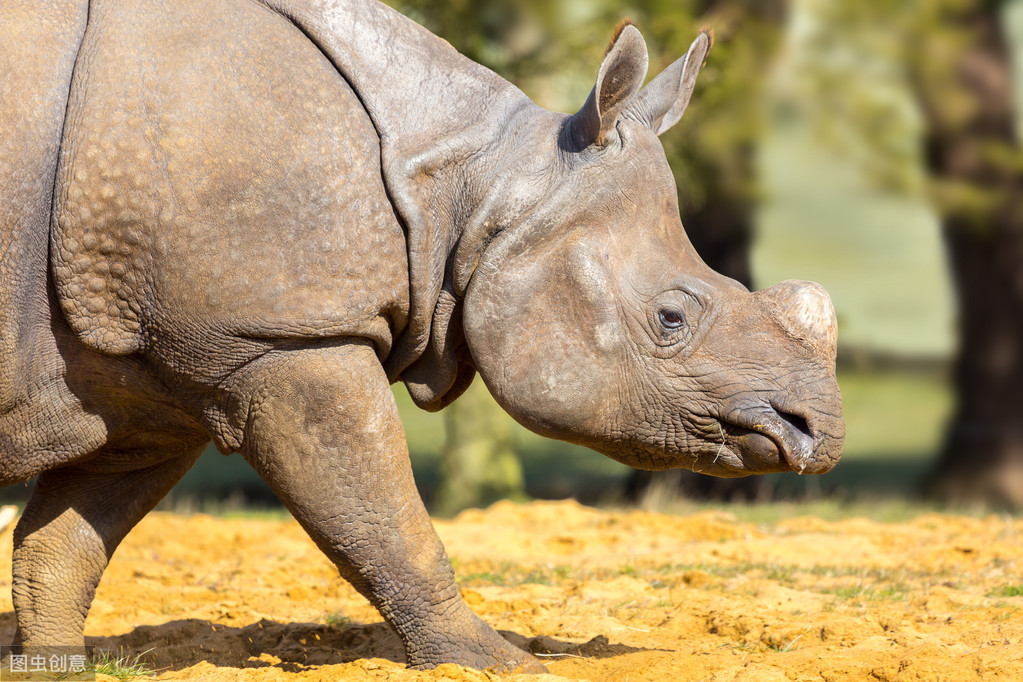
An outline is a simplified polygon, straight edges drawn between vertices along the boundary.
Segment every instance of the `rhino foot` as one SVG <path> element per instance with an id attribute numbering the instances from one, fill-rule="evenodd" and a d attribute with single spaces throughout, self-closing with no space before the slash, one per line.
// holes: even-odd
<path id="1" fill-rule="evenodd" d="M 549 672 L 537 658 L 507 641 L 483 621 L 470 612 L 469 617 L 461 628 L 447 628 L 448 632 L 432 630 L 430 639 L 417 646 L 410 646 L 407 653 L 409 669 L 433 669 L 442 663 L 453 663 L 467 667 L 498 673 L 525 673 L 540 674 Z"/>

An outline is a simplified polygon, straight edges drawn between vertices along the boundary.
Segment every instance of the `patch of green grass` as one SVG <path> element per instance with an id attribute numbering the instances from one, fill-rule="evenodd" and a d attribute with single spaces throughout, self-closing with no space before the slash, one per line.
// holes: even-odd
<path id="1" fill-rule="evenodd" d="M 774 644 L 770 642 L 765 642 L 767 648 L 777 653 L 786 653 L 792 650 L 798 641 L 812 629 L 812 625 L 800 634 L 790 640 L 783 646 L 779 644 Z"/>
<path id="2" fill-rule="evenodd" d="M 1019 616 L 1020 609 L 1015 606 L 1006 606 L 1004 602 L 995 603 L 996 608 L 1001 610 L 992 617 L 992 622 L 998 622 L 1015 621 Z"/>
<path id="3" fill-rule="evenodd" d="M 729 582 L 741 576 L 772 581 L 784 586 L 834 597 L 832 603 L 821 606 L 826 610 L 848 602 L 898 601 L 906 599 L 911 581 L 917 579 L 933 581 L 946 575 L 941 572 L 894 570 L 884 568 L 849 566 L 800 566 L 791 564 L 746 562 L 706 563 L 670 563 L 638 568 L 628 563 L 618 567 L 581 569 L 566 565 L 552 565 L 540 567 L 524 566 L 508 562 L 472 565 L 475 570 L 468 570 L 454 562 L 459 584 L 465 587 L 481 585 L 511 587 L 527 584 L 558 585 L 568 581 L 607 581 L 624 575 L 646 581 L 655 589 L 664 588 L 671 581 L 682 578 L 689 573 L 700 573 L 706 576 L 698 585 L 698 589 L 732 589 Z M 990 596 L 1018 596 L 1013 589 Z"/>
<path id="4" fill-rule="evenodd" d="M 348 616 L 339 611 L 335 611 L 329 613 L 324 616 L 324 623 L 333 628 L 343 631 L 347 630 L 354 626 L 355 622 Z"/>
<path id="5" fill-rule="evenodd" d="M 572 569 L 570 566 L 560 565 L 548 568 L 540 569 L 535 569 L 529 572 L 524 581 L 526 583 L 549 585 L 557 584 L 572 576 Z"/>
<path id="6" fill-rule="evenodd" d="M 819 590 L 822 594 L 833 594 L 837 601 L 852 601 L 857 602 L 880 601 L 896 601 L 904 599 L 907 591 L 896 586 L 875 587 L 871 586 L 848 586 L 836 588 Z"/>
<path id="7" fill-rule="evenodd" d="M 464 572 L 460 569 L 457 561 L 452 561 L 458 581 L 462 586 L 492 585 L 506 587 L 527 584 L 556 585 L 573 576 L 573 570 L 571 566 L 563 565 L 553 565 L 541 567 L 527 567 L 509 562 L 498 562 L 489 570 Z"/>
<path id="8" fill-rule="evenodd" d="M 948 576 L 948 571 L 910 571 L 906 570 L 894 571 L 890 569 L 879 567 L 844 566 L 815 565 L 801 570 L 817 577 L 833 578 L 852 577 L 859 578 L 861 582 L 878 583 L 892 581 L 904 581 L 907 576 L 926 577 L 931 578 Z"/>
<path id="9" fill-rule="evenodd" d="M 1023 584 L 1018 584 L 1014 585 L 1004 585 L 987 592 L 987 597 L 1019 597 L 1023 596 Z"/>
<path id="10" fill-rule="evenodd" d="M 483 571 L 481 572 L 473 572 L 458 576 L 458 582 L 462 585 L 470 585 L 475 586 L 482 585 L 509 586 L 507 574 L 489 571 Z"/>
<path id="11" fill-rule="evenodd" d="M 141 677 L 147 677 L 155 675 L 155 671 L 150 668 L 141 658 L 152 649 L 140 653 L 130 659 L 127 655 L 116 656 L 109 652 L 99 652 L 94 658 L 90 665 L 90 669 L 95 673 L 108 675 L 122 681 L 131 680 Z"/>
<path id="12" fill-rule="evenodd" d="M 767 579 L 784 583 L 791 583 L 795 581 L 796 567 L 789 565 L 781 565 L 773 564 L 768 566 L 767 571 Z"/>

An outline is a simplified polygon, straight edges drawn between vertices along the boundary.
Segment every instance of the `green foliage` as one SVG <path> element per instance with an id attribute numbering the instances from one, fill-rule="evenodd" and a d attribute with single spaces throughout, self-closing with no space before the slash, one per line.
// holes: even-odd
<path id="1" fill-rule="evenodd" d="M 807 23 L 796 33 L 792 74 L 779 93 L 783 106 L 810 123 L 821 138 L 845 157 L 860 164 L 880 187 L 902 192 L 920 193 L 924 188 L 920 152 L 924 121 L 912 95 L 911 70 L 908 63 L 911 39 L 920 29 L 918 22 L 922 21 L 917 1 L 893 2 L 870 0 L 863 2 L 829 2 L 825 0 L 806 0 Z"/>
<path id="2" fill-rule="evenodd" d="M 1007 40 L 999 26 L 1003 2 L 979 0 L 865 0 L 861 2 L 833 2 L 829 0 L 806 0 L 813 19 L 802 36 L 802 59 L 788 94 L 790 106 L 801 106 L 824 140 L 861 164 L 880 186 L 898 191 L 925 192 L 942 215 L 966 216 L 970 224 L 983 223 L 1013 198 L 996 177 L 1021 176 L 1023 153 L 1012 133 Z M 926 182 L 920 168 L 928 163 L 933 176 Z M 923 149 L 929 148 L 933 158 L 922 159 Z"/>

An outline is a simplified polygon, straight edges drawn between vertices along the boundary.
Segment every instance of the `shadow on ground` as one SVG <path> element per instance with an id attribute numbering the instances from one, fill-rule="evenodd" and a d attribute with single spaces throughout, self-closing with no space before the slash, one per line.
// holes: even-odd
<path id="1" fill-rule="evenodd" d="M 140 626 L 125 635 L 86 638 L 86 645 L 132 660 L 144 661 L 155 671 L 182 670 L 204 661 L 219 667 L 248 668 L 275 667 L 286 672 L 300 672 L 312 667 L 375 658 L 405 664 L 405 655 L 401 641 L 387 623 L 355 624 L 339 627 L 309 623 L 281 623 L 266 619 L 239 628 L 200 619 L 184 619 L 153 626 Z M 567 642 L 545 636 L 528 638 L 510 631 L 501 631 L 502 636 L 515 645 L 548 660 L 562 656 L 606 658 L 645 650 L 611 642 L 602 634 L 583 644 Z M 16 623 L 14 612 L 0 613 L 0 638 L 7 643 L 13 638 Z"/>
<path id="2" fill-rule="evenodd" d="M 351 662 L 363 658 L 381 658 L 404 664 L 405 659 L 402 645 L 395 633 L 384 623 L 353 625 L 341 629 L 322 624 L 302 623 L 281 623 L 265 619 L 243 627 L 234 627 L 200 619 L 174 620 L 157 626 L 140 626 L 125 635 L 105 637 L 88 637 L 86 644 L 133 660 L 137 655 L 155 670 L 181 670 L 205 661 L 219 667 L 249 668 L 276 667 L 287 672 L 299 672 L 310 667 Z"/>

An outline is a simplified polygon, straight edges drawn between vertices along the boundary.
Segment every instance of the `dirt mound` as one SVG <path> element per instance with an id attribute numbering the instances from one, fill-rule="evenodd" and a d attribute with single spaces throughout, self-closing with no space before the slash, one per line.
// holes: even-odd
<path id="1" fill-rule="evenodd" d="M 611 513 L 569 502 L 522 505 L 502 503 L 437 524 L 470 606 L 514 643 L 543 657 L 554 679 L 624 680 L 941 679 L 1023 679 L 1023 521 L 992 516 L 982 519 L 930 514 L 907 523 L 879 523 L 861 519 L 828 522 L 812 517 L 792 518 L 772 526 L 754 526 L 718 512 L 678 517 L 641 512 Z M 141 654 L 161 679 L 258 680 L 491 680 L 496 675 L 449 666 L 422 673 L 405 670 L 400 643 L 371 606 L 344 581 L 293 521 L 236 520 L 152 514 L 125 540 L 103 579 L 85 630 L 91 644 L 132 657 Z M 14 627 L 8 578 L 0 609 L 0 641 L 10 638 Z M 10 576 L 10 528 L 4 534 L 0 574 Z"/>

